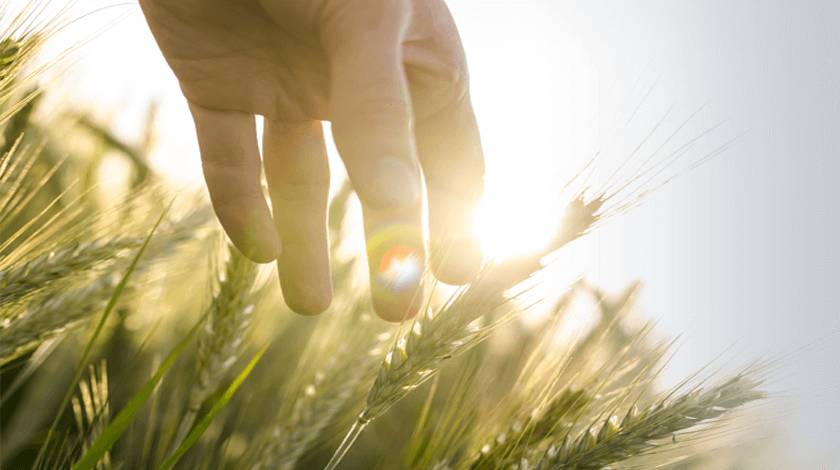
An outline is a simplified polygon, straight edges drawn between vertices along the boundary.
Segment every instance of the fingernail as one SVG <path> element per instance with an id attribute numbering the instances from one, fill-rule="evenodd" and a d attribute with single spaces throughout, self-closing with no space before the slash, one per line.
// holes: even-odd
<path id="1" fill-rule="evenodd" d="M 368 181 L 368 187 L 362 189 L 362 193 L 367 195 L 366 202 L 379 208 L 388 209 L 407 207 L 413 206 L 419 203 L 421 194 L 420 188 L 419 173 L 415 167 L 409 162 L 401 159 L 393 158 L 384 158 L 377 161 L 372 171 L 372 175 Z"/>

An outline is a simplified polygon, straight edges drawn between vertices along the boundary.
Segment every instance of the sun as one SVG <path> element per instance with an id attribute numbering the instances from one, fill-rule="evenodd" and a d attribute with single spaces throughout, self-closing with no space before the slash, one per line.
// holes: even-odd
<path id="1" fill-rule="evenodd" d="M 547 244 L 557 225 L 555 218 L 548 215 L 550 210 L 544 202 L 521 196 L 522 192 L 517 192 L 514 187 L 508 190 L 495 192 L 488 191 L 476 211 L 474 221 L 474 230 L 486 259 L 504 259 L 538 250 Z"/>

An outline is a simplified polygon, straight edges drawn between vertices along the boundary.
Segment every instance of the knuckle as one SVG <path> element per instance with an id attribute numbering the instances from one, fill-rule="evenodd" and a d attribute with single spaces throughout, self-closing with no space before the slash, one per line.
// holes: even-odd
<path id="1" fill-rule="evenodd" d="M 379 121 L 403 123 L 407 121 L 409 116 L 408 110 L 409 106 L 409 102 L 402 96 L 377 96 L 370 97 L 357 103 L 356 108 L 356 112 L 359 118 L 374 122 Z"/>
<path id="2" fill-rule="evenodd" d="M 469 81 L 468 69 L 463 55 L 458 51 L 449 51 L 442 57 L 438 72 L 441 81 L 452 88 L 465 89 L 468 87 Z"/>
<path id="3" fill-rule="evenodd" d="M 362 89 L 348 102 L 336 107 L 334 119 L 339 126 L 352 129 L 365 129 L 375 133 L 402 128 L 407 128 L 411 120 L 410 103 L 405 96 L 385 95 L 378 93 L 376 86 L 371 86 L 366 89 Z"/>
<path id="4" fill-rule="evenodd" d="M 469 97 L 469 75 L 465 62 L 456 59 L 438 58 L 434 64 L 410 63 L 406 64 L 406 73 L 412 92 L 412 96 L 416 97 L 415 112 L 419 117 L 424 118 L 459 104 Z"/>
<path id="5" fill-rule="evenodd" d="M 252 162 L 245 158 L 238 158 L 234 154 L 222 153 L 207 155 L 203 151 L 201 162 L 202 168 L 205 178 L 209 182 L 217 182 L 220 180 L 237 180 L 250 183 L 254 180 L 258 181 L 260 172 L 258 163 Z"/>
<path id="6" fill-rule="evenodd" d="M 326 49 L 330 51 L 336 51 L 366 47 L 372 43 L 381 45 L 381 40 L 386 37 L 397 37 L 409 24 L 411 16 L 411 7 L 408 0 L 367 0 L 362 6 L 357 2 L 330 2 L 321 10 L 319 19 L 321 40 Z"/>
<path id="7" fill-rule="evenodd" d="M 296 209 L 304 212 L 325 209 L 327 205 L 329 189 L 329 181 L 316 181 L 306 182 L 286 181 L 281 184 L 275 184 L 270 186 L 271 199 L 277 207 L 281 207 L 287 210 L 292 210 Z"/>
<path id="8" fill-rule="evenodd" d="M 458 103 L 467 97 L 469 90 L 469 79 L 466 67 L 454 64 L 445 66 L 440 72 L 441 85 L 445 87 L 448 103 Z"/>

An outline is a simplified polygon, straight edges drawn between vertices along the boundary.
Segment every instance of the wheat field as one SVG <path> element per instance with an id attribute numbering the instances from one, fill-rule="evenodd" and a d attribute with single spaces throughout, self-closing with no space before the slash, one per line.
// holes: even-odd
<path id="1" fill-rule="evenodd" d="M 488 263 L 472 283 L 459 289 L 434 288 L 417 319 L 394 327 L 375 318 L 359 271 L 364 259 L 345 248 L 345 222 L 357 202 L 347 185 L 335 194 L 329 214 L 336 292 L 331 310 L 318 319 L 298 317 L 284 307 L 272 268 L 251 263 L 226 242 L 203 195 L 176 194 L 147 162 L 151 139 L 124 143 L 105 124 L 75 112 L 39 114 L 40 99 L 49 94 L 32 59 L 59 24 L 39 18 L 36 5 L 26 12 L 5 11 L 0 38 L 0 380 L 2 386 L 0 467 L 14 469 L 198 468 L 579 469 L 622 468 L 709 468 L 708 460 L 732 451 L 750 427 L 741 410 L 762 401 L 766 364 L 749 364 L 719 372 L 717 363 L 690 376 L 677 386 L 663 390 L 658 379 L 673 351 L 673 340 L 661 337 L 633 304 L 641 286 L 631 281 L 623 292 L 607 293 L 583 279 L 560 285 L 544 272 L 552 267 L 551 256 L 639 203 L 645 192 L 620 193 L 573 180 L 556 196 L 567 202 L 565 212 L 557 215 L 560 229 L 541 251 Z M 131 170 L 118 192 L 102 186 L 101 166 L 106 158 L 121 158 Z M 570 312 L 585 309 L 591 326 L 570 335 Z"/>

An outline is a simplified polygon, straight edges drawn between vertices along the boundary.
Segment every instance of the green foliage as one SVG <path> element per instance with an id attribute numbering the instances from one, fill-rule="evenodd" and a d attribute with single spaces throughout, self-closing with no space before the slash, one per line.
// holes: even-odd
<path id="1" fill-rule="evenodd" d="M 194 445 L 216 417 L 231 400 L 234 396 L 236 392 L 260 360 L 265 352 L 267 348 L 263 347 L 251 360 L 225 391 L 208 412 L 189 433 L 184 440 L 175 450 L 172 456 L 162 463 L 160 468 L 166 470 L 171 469 L 190 448 Z"/>
<path id="2" fill-rule="evenodd" d="M 115 287 L 104 309 L 97 322 L 93 332 L 83 349 L 71 383 L 77 383 L 82 375 L 84 368 L 97 341 L 103 330 L 104 326 L 124 291 L 130 277 L 135 270 L 139 262 L 146 250 L 152 237 L 159 226 L 164 215 L 161 215 L 131 261 L 122 277 Z M 66 394 L 58 408 L 59 413 L 47 432 L 46 445 L 42 447 L 42 452 L 49 444 L 54 432 L 59 417 L 70 400 L 72 392 L 72 387 Z M 89 452 L 96 452 L 99 439 L 91 445 Z M 106 448 L 93 462 L 98 462 L 108 449 Z M 102 435 L 108 435 L 112 427 L 109 426 Z M 40 461 L 41 452 L 39 452 L 39 458 L 36 463 Z"/>
<path id="3" fill-rule="evenodd" d="M 73 466 L 73 470 L 84 470 L 94 468 L 107 453 L 125 431 L 139 411 L 146 403 L 156 387 L 171 368 L 178 357 L 185 349 L 197 328 L 196 327 L 178 343 L 174 350 L 168 355 L 152 376 L 131 399 L 102 433 L 100 437 L 93 442 L 90 447 Z"/>

